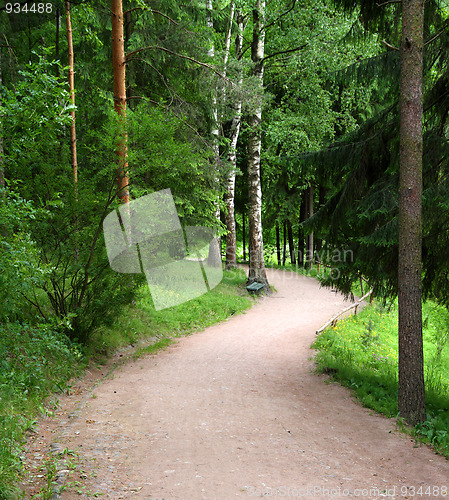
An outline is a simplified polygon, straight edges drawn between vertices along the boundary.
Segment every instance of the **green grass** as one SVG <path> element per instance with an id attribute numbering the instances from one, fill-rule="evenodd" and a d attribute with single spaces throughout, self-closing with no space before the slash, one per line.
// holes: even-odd
<path id="1" fill-rule="evenodd" d="M 70 378 L 80 373 L 83 363 L 83 357 L 78 346 L 72 345 L 65 336 L 52 330 L 46 324 L 33 327 L 16 323 L 0 325 L 0 499 L 21 498 L 16 486 L 22 465 L 19 456 L 21 446 L 25 443 L 27 431 L 31 430 L 38 415 L 44 415 L 51 411 L 49 407 L 45 408 L 43 402 L 51 392 L 57 392 L 65 389 Z"/>
<path id="2" fill-rule="evenodd" d="M 363 405 L 389 417 L 398 417 L 397 389 L 398 385 L 397 374 L 398 355 L 397 340 L 397 308 L 394 304 L 389 310 L 378 304 L 363 309 L 357 316 L 352 316 L 337 323 L 335 327 L 328 328 L 319 337 L 312 347 L 318 350 L 316 361 L 319 370 L 330 374 L 343 385 L 350 387 L 361 401 Z M 424 327 L 423 331 L 426 390 L 427 420 L 412 431 L 417 438 L 431 443 L 439 451 L 449 458 L 449 312 L 444 308 L 429 301 L 423 305 Z"/>
<path id="3" fill-rule="evenodd" d="M 134 305 L 126 306 L 120 316 L 112 327 L 99 329 L 92 334 L 89 348 L 90 356 L 104 353 L 107 357 L 111 351 L 126 345 L 137 344 L 140 339 L 152 338 L 156 342 L 166 338 L 174 338 L 197 331 L 224 320 L 249 308 L 254 303 L 245 288 L 246 275 L 243 270 L 239 269 L 234 271 L 225 271 L 222 282 L 215 288 L 209 292 L 197 298 L 174 307 L 155 311 L 149 289 L 146 284 L 139 289 Z"/>
<path id="4" fill-rule="evenodd" d="M 32 429 L 39 415 L 51 414 L 51 403 L 57 408 L 57 392 L 63 392 L 70 388 L 70 379 L 80 376 L 89 362 L 103 362 L 119 347 L 140 344 L 132 353 L 135 358 L 165 348 L 177 337 L 203 329 L 249 308 L 253 303 L 245 288 L 246 275 L 241 269 L 225 273 L 222 282 L 210 292 L 190 301 L 173 308 L 155 311 L 147 284 L 140 288 L 134 305 L 126 306 L 119 312 L 113 327 L 100 329 L 92 333 L 89 345 L 81 346 L 72 344 L 67 337 L 45 325 L 30 326 L 17 324 L 0 325 L 0 499 L 17 499 L 23 497 L 17 486 L 23 471 L 20 456 L 28 430 Z M 41 498 L 45 497 L 48 492 L 43 492 Z"/>

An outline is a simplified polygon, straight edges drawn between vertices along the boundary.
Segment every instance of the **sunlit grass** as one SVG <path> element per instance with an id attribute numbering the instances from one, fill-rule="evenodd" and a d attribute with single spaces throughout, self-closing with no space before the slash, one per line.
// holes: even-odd
<path id="1" fill-rule="evenodd" d="M 316 359 L 319 370 L 331 374 L 334 378 L 352 389 L 364 405 L 390 417 L 398 416 L 397 390 L 398 386 L 397 372 L 398 360 L 397 319 L 397 308 L 394 304 L 389 310 L 379 305 L 367 307 L 356 316 L 352 316 L 337 323 L 335 327 L 328 328 L 319 336 L 313 346 L 318 352 Z M 417 427 L 416 434 L 426 438 L 449 457 L 449 334 L 449 314 L 446 309 L 429 301 L 423 307 L 424 327 L 424 352 L 426 387 L 426 400 L 428 417 L 426 423 Z"/>
<path id="2" fill-rule="evenodd" d="M 90 347 L 91 351 L 107 354 L 112 350 L 122 346 L 136 343 L 141 339 L 154 339 L 155 342 L 166 337 L 175 337 L 188 334 L 224 320 L 249 308 L 253 303 L 244 286 L 247 278 L 243 270 L 239 269 L 234 271 L 225 271 L 222 282 L 215 288 L 201 296 L 177 306 L 156 311 L 154 307 L 149 287 L 145 284 L 138 291 L 135 304 L 124 308 L 112 327 L 99 329 L 92 336 Z"/>

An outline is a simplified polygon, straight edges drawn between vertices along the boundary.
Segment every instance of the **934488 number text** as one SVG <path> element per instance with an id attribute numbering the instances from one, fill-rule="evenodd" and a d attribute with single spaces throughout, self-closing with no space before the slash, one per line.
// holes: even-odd
<path id="1" fill-rule="evenodd" d="M 52 13 L 53 9 L 53 3 L 26 3 L 22 5 L 19 3 L 6 3 L 5 8 L 8 14 L 14 13 L 15 14 L 25 14 L 29 13 L 36 14 L 42 14 L 46 13 L 47 14 Z"/>

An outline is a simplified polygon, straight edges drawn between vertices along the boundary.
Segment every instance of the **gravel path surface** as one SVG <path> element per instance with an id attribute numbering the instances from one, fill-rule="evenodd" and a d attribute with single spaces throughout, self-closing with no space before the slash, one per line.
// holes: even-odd
<path id="1" fill-rule="evenodd" d="M 341 296 L 320 286 L 315 280 L 284 271 L 269 271 L 269 279 L 278 291 L 272 296 L 263 298 L 248 312 L 181 340 L 163 352 L 124 365 L 93 389 L 80 388 L 80 392 L 62 400 L 56 417 L 42 421 L 28 455 L 43 453 L 53 442 L 53 451 L 67 448 L 78 453 L 74 472 L 59 472 L 59 482 L 69 486 L 60 493 L 60 499 L 99 498 L 176 499 L 287 498 L 448 498 L 449 462 L 425 446 L 418 446 L 406 435 L 396 431 L 394 421 L 373 414 L 356 403 L 347 390 L 313 373 L 311 344 L 315 338 L 315 330 L 334 314 L 348 305 Z M 38 485 L 36 478 L 28 497 Z"/>

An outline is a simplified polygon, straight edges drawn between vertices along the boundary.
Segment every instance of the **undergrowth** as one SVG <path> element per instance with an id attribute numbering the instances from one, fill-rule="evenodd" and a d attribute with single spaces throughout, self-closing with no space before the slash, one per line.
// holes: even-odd
<path id="1" fill-rule="evenodd" d="M 8 323 L 0 325 L 0 499 L 13 499 L 24 498 L 17 485 L 24 473 L 20 456 L 26 441 L 27 433 L 32 429 L 40 415 L 51 414 L 51 404 L 57 404 L 57 398 L 48 398 L 52 394 L 69 390 L 72 379 L 80 375 L 89 362 L 103 362 L 119 347 L 134 345 L 141 339 L 141 344 L 134 352 L 134 357 L 157 351 L 169 345 L 175 338 L 204 328 L 246 310 L 253 303 L 244 286 L 246 276 L 243 270 L 224 272 L 223 281 L 210 292 L 190 301 L 173 308 L 156 311 L 153 306 L 150 292 L 147 285 L 140 287 L 134 304 L 124 307 L 118 312 L 116 321 L 112 327 L 99 329 L 93 332 L 87 345 L 82 346 L 71 342 L 68 337 L 47 325 L 30 326 L 18 323 Z"/>
<path id="2" fill-rule="evenodd" d="M 353 315 L 326 329 L 313 344 L 313 348 L 318 350 L 316 361 L 319 370 L 332 375 L 334 379 L 353 390 L 363 405 L 389 417 L 398 417 L 397 391 L 398 387 L 397 305 L 393 305 L 388 309 L 379 304 L 364 308 L 358 315 Z M 427 420 L 414 428 L 413 433 L 417 439 L 431 443 L 437 451 L 449 458 L 449 312 L 443 307 L 429 301 L 423 305 L 423 327 Z"/>

